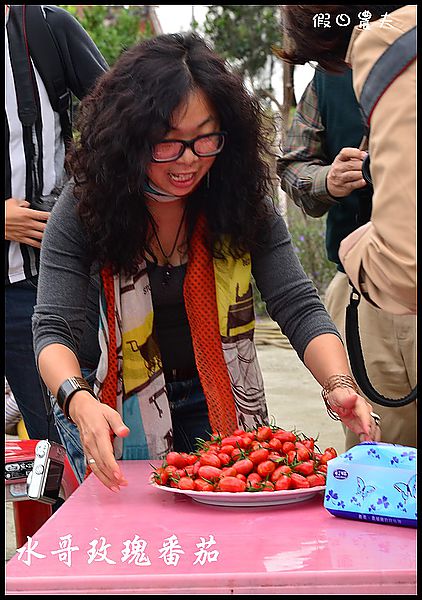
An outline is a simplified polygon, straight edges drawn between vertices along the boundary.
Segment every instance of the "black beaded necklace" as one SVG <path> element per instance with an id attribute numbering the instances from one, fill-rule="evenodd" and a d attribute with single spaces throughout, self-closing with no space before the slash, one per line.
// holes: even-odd
<path id="1" fill-rule="evenodd" d="M 151 225 L 155 237 L 162 255 L 166 261 L 163 278 L 162 285 L 167 286 L 171 278 L 173 265 L 171 264 L 170 259 L 174 252 L 176 248 L 177 243 L 185 217 L 187 209 L 187 205 L 186 203 L 183 213 L 172 248 L 169 254 L 165 253 L 161 243 L 158 235 L 153 217 L 149 215 Z"/>

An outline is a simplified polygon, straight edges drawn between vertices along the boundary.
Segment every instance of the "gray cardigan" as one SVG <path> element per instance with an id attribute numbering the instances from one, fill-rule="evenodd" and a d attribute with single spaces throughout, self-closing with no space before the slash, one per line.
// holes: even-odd
<path id="1" fill-rule="evenodd" d="M 82 367 L 95 369 L 100 353 L 98 342 L 99 294 L 99 274 L 96 264 L 90 264 L 82 226 L 76 211 L 76 200 L 72 192 L 72 188 L 69 183 L 57 203 L 49 219 L 42 242 L 37 302 L 33 317 L 34 350 L 37 361 L 40 351 L 46 346 L 53 343 L 65 344 L 78 356 Z M 331 333 L 340 336 L 324 307 L 313 284 L 306 275 L 294 251 L 285 222 L 277 210 L 272 209 L 268 221 L 268 235 L 264 246 L 251 254 L 253 276 L 269 314 L 289 340 L 301 360 L 308 343 L 319 334 Z"/>

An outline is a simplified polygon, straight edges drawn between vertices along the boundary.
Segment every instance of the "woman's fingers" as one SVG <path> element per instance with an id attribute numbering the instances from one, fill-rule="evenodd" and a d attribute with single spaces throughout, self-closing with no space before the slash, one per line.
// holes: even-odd
<path id="1" fill-rule="evenodd" d="M 92 471 L 105 486 L 114 491 L 119 491 L 120 486 L 127 486 L 127 481 L 121 472 L 120 468 L 114 456 L 113 447 L 110 435 L 110 429 L 120 437 L 126 437 L 129 433 L 129 429 L 123 422 L 119 414 L 108 406 L 104 405 L 99 405 L 95 408 L 100 408 L 101 415 L 96 414 L 95 416 L 91 413 L 88 419 L 83 423 L 79 422 L 78 426 L 80 430 L 82 442 L 87 461 Z"/>
<path id="2" fill-rule="evenodd" d="M 340 418 L 345 425 L 357 435 L 359 436 L 360 441 L 379 441 L 381 438 L 381 431 L 373 416 L 373 410 L 371 405 L 361 396 L 346 388 L 336 388 L 330 395 L 330 405 Z"/>

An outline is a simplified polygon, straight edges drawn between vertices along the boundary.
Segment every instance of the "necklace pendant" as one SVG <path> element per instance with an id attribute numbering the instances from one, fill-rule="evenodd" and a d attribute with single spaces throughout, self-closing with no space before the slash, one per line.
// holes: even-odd
<path id="1" fill-rule="evenodd" d="M 168 263 L 165 267 L 162 284 L 163 286 L 167 286 L 171 278 L 172 273 L 171 272 L 172 266 Z"/>

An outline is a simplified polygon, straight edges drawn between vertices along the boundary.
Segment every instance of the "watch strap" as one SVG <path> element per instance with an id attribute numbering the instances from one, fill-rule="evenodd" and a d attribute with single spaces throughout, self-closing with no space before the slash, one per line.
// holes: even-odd
<path id="1" fill-rule="evenodd" d="M 58 390 L 56 398 L 58 406 L 60 407 L 68 420 L 73 422 L 68 412 L 70 401 L 74 394 L 79 391 L 88 391 L 95 399 L 96 397 L 94 392 L 86 380 L 81 377 L 75 376 L 67 379 L 62 383 Z"/>

